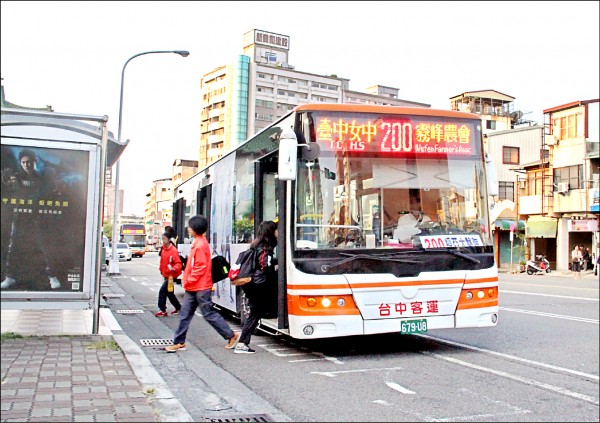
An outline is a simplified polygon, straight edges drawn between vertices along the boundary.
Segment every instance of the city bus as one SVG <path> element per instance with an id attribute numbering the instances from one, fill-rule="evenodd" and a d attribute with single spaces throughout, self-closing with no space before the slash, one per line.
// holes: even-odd
<path id="1" fill-rule="evenodd" d="M 191 215 L 202 214 L 209 220 L 207 238 L 215 253 L 223 255 L 233 264 L 241 251 L 247 249 L 261 221 L 272 220 L 278 223 L 278 280 L 268 297 L 269 308 L 259 327 L 294 338 L 305 339 L 389 333 L 416 334 L 438 329 L 496 326 L 498 317 L 498 276 L 490 231 L 488 195 L 492 195 L 495 175 L 484 151 L 480 117 L 469 113 L 421 108 L 340 104 L 308 104 L 299 106 L 178 186 L 173 206 L 173 225 L 179 236 L 182 255 L 190 248 L 185 229 Z M 243 291 L 226 280 L 214 284 L 213 301 L 217 307 L 231 312 L 244 320 L 245 312 Z"/>
<path id="2" fill-rule="evenodd" d="M 144 224 L 121 224 L 120 229 L 120 234 L 119 238 L 121 242 L 124 242 L 128 244 L 130 248 L 132 253 L 132 257 L 143 257 L 146 251 L 146 230 Z"/>

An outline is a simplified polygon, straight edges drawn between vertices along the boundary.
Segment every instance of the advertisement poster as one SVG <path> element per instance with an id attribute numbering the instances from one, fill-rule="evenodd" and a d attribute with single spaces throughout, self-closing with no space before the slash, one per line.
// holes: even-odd
<path id="1" fill-rule="evenodd" d="M 82 292 L 84 264 L 86 218 L 88 199 L 89 152 L 37 147 L 27 147 L 2 144 L 0 153 L 1 161 L 1 214 L 1 291 L 49 291 Z"/>

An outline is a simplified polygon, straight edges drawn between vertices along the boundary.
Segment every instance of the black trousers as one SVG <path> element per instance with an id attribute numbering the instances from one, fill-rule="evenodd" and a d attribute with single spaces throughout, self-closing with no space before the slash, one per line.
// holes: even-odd
<path id="1" fill-rule="evenodd" d="M 181 305 L 176 296 L 174 292 L 168 292 L 168 278 L 164 278 L 164 281 L 159 291 L 158 296 L 158 308 L 162 311 L 166 311 L 166 300 L 167 297 L 176 310 L 181 310 Z"/>
<path id="2" fill-rule="evenodd" d="M 266 305 L 267 283 L 257 284 L 252 282 L 242 286 L 244 293 L 248 300 L 249 310 L 249 314 L 243 326 L 239 342 L 245 344 L 249 344 L 253 333 L 257 327 L 260 320 L 264 315 Z"/>

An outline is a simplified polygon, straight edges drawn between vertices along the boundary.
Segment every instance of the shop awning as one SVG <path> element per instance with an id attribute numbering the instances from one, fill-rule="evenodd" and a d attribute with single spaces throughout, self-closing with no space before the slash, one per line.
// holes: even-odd
<path id="1" fill-rule="evenodd" d="M 542 216 L 532 216 L 527 220 L 526 227 L 526 237 L 531 238 L 556 238 L 557 228 L 557 220 L 554 218 Z"/>
<path id="2" fill-rule="evenodd" d="M 511 225 L 515 225 L 515 220 L 511 219 L 497 219 L 494 223 L 494 227 L 497 229 L 509 231 L 511 227 Z M 517 229 L 516 230 L 520 231 L 525 230 L 525 221 L 523 220 L 519 220 Z"/>

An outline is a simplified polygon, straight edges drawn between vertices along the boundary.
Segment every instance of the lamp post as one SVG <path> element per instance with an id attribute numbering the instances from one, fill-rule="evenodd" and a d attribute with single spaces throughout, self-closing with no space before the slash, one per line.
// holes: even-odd
<path id="1" fill-rule="evenodd" d="M 114 187 L 114 206 L 113 223 L 112 246 L 111 259 L 110 257 L 108 275 L 119 275 L 119 263 L 116 245 L 118 241 L 118 229 L 119 191 L 119 181 L 120 157 L 115 164 Z M 150 54 L 171 53 L 177 54 L 183 57 L 187 57 L 190 52 L 183 50 L 162 50 L 158 51 L 149 51 L 136 54 L 129 58 L 125 63 L 122 69 L 121 79 L 119 111 L 118 126 L 118 142 L 121 143 L 121 133 L 123 97 L 124 77 L 127 64 L 132 60 L 137 57 Z"/>

